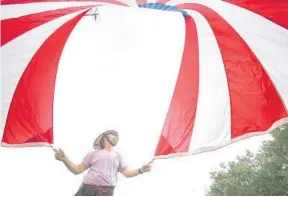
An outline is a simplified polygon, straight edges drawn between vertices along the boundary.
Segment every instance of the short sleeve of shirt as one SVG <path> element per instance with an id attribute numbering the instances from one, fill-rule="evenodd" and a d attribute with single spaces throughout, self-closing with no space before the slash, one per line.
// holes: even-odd
<path id="1" fill-rule="evenodd" d="M 118 171 L 121 172 L 127 167 L 127 166 L 123 159 L 121 155 L 119 155 L 119 164 Z"/>
<path id="2" fill-rule="evenodd" d="M 94 154 L 93 153 L 95 152 L 90 152 L 84 157 L 83 162 L 86 167 L 90 167 L 91 165 L 92 159 Z"/>

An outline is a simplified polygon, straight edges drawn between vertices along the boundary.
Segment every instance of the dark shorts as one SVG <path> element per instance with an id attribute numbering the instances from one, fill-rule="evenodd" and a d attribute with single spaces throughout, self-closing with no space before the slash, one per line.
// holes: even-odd
<path id="1" fill-rule="evenodd" d="M 73 196 L 113 196 L 114 192 L 114 186 L 98 186 L 94 185 L 82 184 L 82 185 L 75 195 Z"/>

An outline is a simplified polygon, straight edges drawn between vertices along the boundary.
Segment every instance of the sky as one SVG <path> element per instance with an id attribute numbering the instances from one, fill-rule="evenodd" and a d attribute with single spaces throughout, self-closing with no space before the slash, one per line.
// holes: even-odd
<path id="1" fill-rule="evenodd" d="M 80 163 L 86 154 L 91 151 L 94 139 L 101 133 L 107 129 L 116 129 L 120 134 L 120 141 L 116 148 L 130 168 L 138 168 L 152 159 L 159 137 L 172 94 L 182 56 L 184 36 L 183 30 L 185 26 L 182 16 L 176 13 L 156 12 L 152 10 L 146 10 L 140 13 L 132 9 L 128 11 L 123 8 L 116 11 L 109 7 L 99 8 L 100 15 L 97 21 L 90 17 L 84 17 L 72 33 L 68 40 L 60 60 L 55 92 L 54 109 L 54 147 L 63 149 L 71 160 L 75 163 Z M 246 149 L 257 151 L 262 141 L 270 138 L 269 134 L 240 141 L 216 151 L 186 157 L 160 160 L 156 160 L 151 172 L 142 175 L 134 178 L 127 179 L 120 175 L 117 187 L 115 191 L 115 196 L 148 196 L 152 194 L 159 195 L 204 195 L 206 190 L 211 183 L 209 172 L 217 167 L 220 162 L 232 160 L 238 155 L 244 153 Z M 85 173 L 76 176 L 69 172 L 61 162 L 55 160 L 53 150 L 49 147 L 11 148 L 0 147 L 0 196 L 21 195 L 37 196 L 74 195 L 81 183 Z M 133 17 L 137 13 L 137 19 Z"/>

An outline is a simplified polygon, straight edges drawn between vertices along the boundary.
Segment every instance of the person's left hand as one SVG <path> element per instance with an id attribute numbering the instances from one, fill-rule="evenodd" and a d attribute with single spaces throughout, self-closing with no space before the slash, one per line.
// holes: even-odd
<path id="1" fill-rule="evenodd" d="M 53 149 L 55 153 L 55 159 L 60 161 L 64 161 L 66 158 L 66 156 L 64 152 L 60 149 L 56 150 L 58 149 Z"/>
<path id="2" fill-rule="evenodd" d="M 152 161 L 147 164 L 143 165 L 140 169 L 141 173 L 148 172 L 151 170 L 153 163 L 153 161 Z"/>

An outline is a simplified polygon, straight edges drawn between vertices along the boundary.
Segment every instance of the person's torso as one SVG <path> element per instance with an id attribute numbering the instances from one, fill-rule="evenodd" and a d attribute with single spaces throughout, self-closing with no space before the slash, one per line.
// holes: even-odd
<path id="1" fill-rule="evenodd" d="M 105 185 L 112 186 L 116 186 L 117 180 L 118 170 L 120 163 L 119 155 L 114 151 L 110 151 L 110 152 L 104 149 L 97 152 L 93 153 L 93 157 L 91 161 L 91 166 L 88 172 L 85 176 L 84 179 L 84 183 L 94 185 L 100 185 L 107 186 Z"/>

